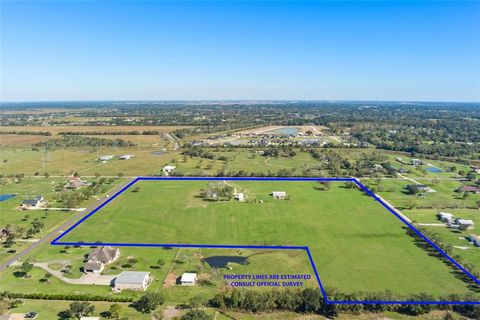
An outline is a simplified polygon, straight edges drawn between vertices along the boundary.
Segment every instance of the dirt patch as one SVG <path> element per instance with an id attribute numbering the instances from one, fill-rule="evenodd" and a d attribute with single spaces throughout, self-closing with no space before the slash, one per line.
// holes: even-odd
<path id="1" fill-rule="evenodd" d="M 172 319 L 180 316 L 180 311 L 173 306 L 167 306 L 165 310 L 163 311 L 164 319 Z"/>
<path id="2" fill-rule="evenodd" d="M 168 274 L 164 281 L 163 286 L 164 288 L 168 288 L 175 285 L 176 284 L 176 280 L 178 276 L 174 273 L 168 273 Z"/>

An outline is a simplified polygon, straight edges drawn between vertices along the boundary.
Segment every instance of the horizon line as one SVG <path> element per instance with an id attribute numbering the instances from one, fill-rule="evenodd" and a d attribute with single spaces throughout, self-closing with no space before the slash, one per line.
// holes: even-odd
<path id="1" fill-rule="evenodd" d="M 457 103 L 480 104 L 480 100 L 413 100 L 405 99 L 407 100 L 387 99 L 69 99 L 64 100 L 20 100 L 0 101 L 0 105 L 5 104 L 16 104 L 39 103 L 63 103 L 108 102 L 121 102 L 119 103 L 146 102 L 168 103 L 175 102 L 216 102 L 214 103 L 225 102 L 235 103 L 242 102 L 257 103 L 268 102 L 272 103 L 283 102 L 329 102 L 333 103 L 338 102 L 374 102 L 403 103 Z"/>

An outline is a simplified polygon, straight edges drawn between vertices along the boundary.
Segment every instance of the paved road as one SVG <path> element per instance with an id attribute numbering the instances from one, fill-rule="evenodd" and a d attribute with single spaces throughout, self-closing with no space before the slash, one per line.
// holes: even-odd
<path id="1" fill-rule="evenodd" d="M 12 258 L 5 262 L 0 265 L 0 271 L 2 271 L 11 265 L 18 260 L 25 256 L 29 254 L 35 249 L 41 245 L 45 243 L 49 243 L 62 232 L 67 229 L 102 203 L 109 198 L 101 198 L 88 208 L 85 210 L 76 214 L 69 219 L 58 227 L 53 230 L 44 237 L 37 242 L 33 243 L 28 247 L 21 251 L 15 254 Z M 113 195 L 127 184 L 131 182 L 129 179 L 126 183 L 120 185 L 113 190 L 108 193 Z"/>

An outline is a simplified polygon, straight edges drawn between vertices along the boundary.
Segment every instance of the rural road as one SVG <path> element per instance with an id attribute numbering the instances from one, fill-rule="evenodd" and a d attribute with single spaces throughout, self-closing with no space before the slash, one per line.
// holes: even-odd
<path id="1" fill-rule="evenodd" d="M 103 197 L 90 206 L 85 210 L 76 214 L 50 232 L 44 237 L 38 241 L 33 243 L 29 246 L 21 251 L 15 254 L 12 258 L 5 262 L 0 265 L 0 272 L 4 270 L 18 260 L 24 257 L 29 254 L 35 249 L 44 243 L 48 243 L 79 220 L 108 199 L 109 198 Z M 107 194 L 114 194 L 133 180 L 129 180 L 113 189 Z"/>

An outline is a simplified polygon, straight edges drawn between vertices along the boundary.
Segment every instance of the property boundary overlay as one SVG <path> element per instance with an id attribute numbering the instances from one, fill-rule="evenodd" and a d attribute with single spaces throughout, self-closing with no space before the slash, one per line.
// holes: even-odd
<path id="1" fill-rule="evenodd" d="M 251 245 L 226 245 L 192 244 L 161 244 L 139 243 L 116 243 L 94 242 L 64 242 L 60 240 L 82 223 L 139 181 L 171 180 L 192 181 L 224 180 L 231 181 L 309 181 L 332 182 L 352 182 L 361 190 L 373 198 L 417 235 L 438 251 L 440 254 L 471 279 L 475 283 L 480 286 L 480 280 L 478 279 L 416 228 L 401 215 L 397 213 L 394 209 L 365 186 L 356 178 L 321 178 L 314 177 L 310 178 L 298 177 L 287 178 L 281 177 L 137 177 L 111 196 L 104 202 L 78 221 L 64 232 L 51 241 L 51 245 L 63 246 L 67 245 L 74 246 L 96 246 L 101 245 L 127 247 L 165 247 L 188 248 L 216 248 L 239 249 L 259 249 L 282 250 L 304 250 L 307 254 L 325 302 L 327 304 L 415 304 L 419 305 L 430 304 L 455 305 L 480 305 L 480 301 L 449 301 L 389 300 L 329 300 L 308 246 L 273 246 Z"/>

